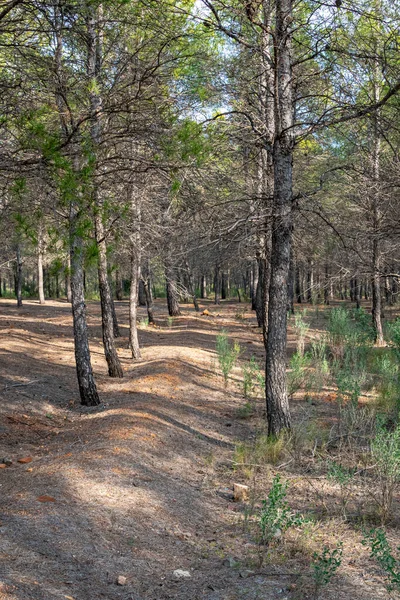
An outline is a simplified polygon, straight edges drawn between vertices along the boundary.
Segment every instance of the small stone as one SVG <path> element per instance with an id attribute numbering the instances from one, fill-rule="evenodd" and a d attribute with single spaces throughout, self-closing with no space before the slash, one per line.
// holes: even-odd
<path id="1" fill-rule="evenodd" d="M 13 462 L 10 458 L 6 457 L 5 458 L 4 457 L 2 461 L 6 466 L 10 466 L 14 463 Z"/>
<path id="2" fill-rule="evenodd" d="M 122 586 L 126 585 L 127 581 L 127 578 L 124 576 L 119 575 L 117 579 L 117 584 L 121 586 Z"/>
<path id="3" fill-rule="evenodd" d="M 223 561 L 223 565 L 232 568 L 234 568 L 239 564 L 233 557 L 229 557 Z"/>
<path id="4" fill-rule="evenodd" d="M 242 502 L 248 500 L 249 494 L 249 487 L 245 485 L 241 484 L 234 483 L 233 486 L 233 493 L 234 501 L 237 502 Z"/>
<path id="5" fill-rule="evenodd" d="M 27 456 L 29 457 L 24 457 L 16 461 L 21 464 L 27 464 L 29 463 L 33 460 L 31 456 Z"/>
<path id="6" fill-rule="evenodd" d="M 0 463 L 0 469 L 4 469 L 8 466 L 6 464 L 2 463 Z"/>
<path id="7" fill-rule="evenodd" d="M 188 571 L 180 569 L 178 569 L 173 572 L 173 577 L 177 580 L 186 579 L 191 578 L 191 573 Z"/>
<path id="8" fill-rule="evenodd" d="M 254 571 L 248 570 L 243 570 L 239 572 L 239 576 L 242 578 L 247 578 L 254 574 Z"/>
<path id="9" fill-rule="evenodd" d="M 282 537 L 282 533 L 280 529 L 277 529 L 273 535 L 273 538 L 278 539 L 280 539 Z"/>

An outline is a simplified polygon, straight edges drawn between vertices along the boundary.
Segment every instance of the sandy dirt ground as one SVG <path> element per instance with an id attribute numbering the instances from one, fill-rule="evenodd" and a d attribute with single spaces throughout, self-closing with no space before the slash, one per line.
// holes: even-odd
<path id="1" fill-rule="evenodd" d="M 307 560 L 297 546 L 305 544 L 304 538 L 276 552 L 274 560 L 257 567 L 257 544 L 245 525 L 247 504 L 231 501 L 232 483 L 253 484 L 231 468 L 236 444 L 253 439 L 263 413 L 263 398 L 257 400 L 257 415 L 248 419 L 238 418 L 238 411 L 245 403 L 242 392 L 240 366 L 235 369 L 227 390 L 218 371 L 215 349 L 216 334 L 224 327 L 241 346 L 241 364 L 253 356 L 262 363 L 263 355 L 262 339 L 250 310 L 231 302 L 218 307 L 205 303 L 212 316 L 196 315 L 189 306 L 183 306 L 182 316 L 168 323 L 163 301 L 157 301 L 157 328 L 141 328 L 139 334 L 144 356 L 140 362 L 134 363 L 127 348 L 128 303 L 116 303 L 122 334 L 117 343 L 124 370 L 124 379 L 109 379 L 102 350 L 98 303 L 87 303 L 92 359 L 102 405 L 91 410 L 80 406 L 76 381 L 70 307 L 66 302 L 50 301 L 44 306 L 29 300 L 18 311 L 13 301 L 0 300 L 0 459 L 11 459 L 13 465 L 0 469 L 0 600 L 167 600 L 284 600 L 312 598 L 307 589 Z M 389 597 L 382 585 L 379 569 L 371 563 L 355 529 L 337 517 L 335 529 L 347 548 L 341 572 L 320 598 L 365 600 Z M 288 466 L 287 475 L 293 485 L 293 502 L 300 510 L 318 503 L 317 480 Z M 274 470 L 255 483 L 262 497 L 266 497 Z M 180 580 L 174 573 L 179 568 L 191 575 Z M 302 403 L 293 407 L 295 418 L 301 418 Z M 314 539 L 322 538 L 325 526 L 322 522 Z M 288 339 L 293 349 L 293 334 Z"/>

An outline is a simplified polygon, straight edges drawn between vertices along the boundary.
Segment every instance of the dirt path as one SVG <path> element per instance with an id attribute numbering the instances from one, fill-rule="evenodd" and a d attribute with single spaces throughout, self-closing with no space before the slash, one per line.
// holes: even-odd
<path id="1" fill-rule="evenodd" d="M 0 301 L 0 456 L 12 459 L 13 465 L 0 471 L 0 600 L 93 600 L 102 599 L 147 600 L 178 599 L 235 600 L 295 598 L 299 592 L 290 573 L 299 571 L 299 558 L 284 564 L 249 570 L 245 559 L 254 552 L 254 542 L 243 531 L 243 505 L 231 502 L 230 487 L 237 478 L 230 467 L 235 444 L 254 435 L 254 422 L 237 419 L 237 410 L 244 402 L 239 384 L 233 381 L 226 392 L 221 377 L 216 374 L 215 335 L 223 327 L 229 327 L 230 335 L 241 343 L 244 358 L 254 355 L 262 360 L 262 340 L 249 312 L 245 319 L 234 319 L 237 304 L 211 309 L 215 317 L 197 316 L 188 308 L 169 328 L 161 304 L 157 306 L 159 327 L 140 330 L 143 358 L 139 364 L 132 363 L 127 346 L 127 304 L 117 303 L 124 337 L 117 340 L 125 374 L 124 380 L 110 380 L 105 373 L 97 304 L 88 304 L 93 364 L 103 405 L 93 410 L 79 407 L 74 365 L 70 306 L 63 302 L 49 302 L 45 307 L 29 301 L 18 311 L 12 302 Z M 359 570 L 345 573 L 338 588 L 323 597 L 363 599 L 385 597 L 378 578 L 369 581 Z M 189 572 L 191 577 L 179 580 L 172 574 L 178 568 Z M 16 461 L 31 456 L 33 461 L 24 464 Z M 126 578 L 123 586 L 116 583 L 118 576 Z M 232 375 L 238 380 L 239 370 Z"/>

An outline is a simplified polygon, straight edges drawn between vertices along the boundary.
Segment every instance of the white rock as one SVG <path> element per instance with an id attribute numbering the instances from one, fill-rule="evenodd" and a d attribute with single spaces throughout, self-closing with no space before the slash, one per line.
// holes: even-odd
<path id="1" fill-rule="evenodd" d="M 182 579 L 186 579 L 191 577 L 191 573 L 188 571 L 180 569 L 178 569 L 173 572 L 173 577 L 178 580 Z"/>
<path id="2" fill-rule="evenodd" d="M 117 584 L 121 586 L 122 586 L 126 585 L 127 579 L 126 577 L 122 576 L 118 576 L 117 580 Z"/>

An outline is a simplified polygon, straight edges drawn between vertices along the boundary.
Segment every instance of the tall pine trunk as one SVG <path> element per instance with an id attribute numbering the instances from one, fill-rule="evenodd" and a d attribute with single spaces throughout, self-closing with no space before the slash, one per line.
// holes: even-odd
<path id="1" fill-rule="evenodd" d="M 43 269 L 43 254 L 44 256 L 43 245 L 44 245 L 43 236 L 42 225 L 39 223 L 38 234 L 37 262 L 38 280 L 38 288 L 39 304 L 45 304 L 44 286 Z"/>
<path id="2" fill-rule="evenodd" d="M 129 344 L 132 354 L 132 359 L 139 360 L 141 357 L 140 347 L 138 338 L 137 317 L 138 296 L 140 272 L 141 250 L 141 216 L 140 201 L 138 198 L 134 187 L 132 187 L 131 194 L 131 232 L 130 236 L 131 268 L 130 296 L 129 299 Z"/>
<path id="3" fill-rule="evenodd" d="M 292 170 L 294 141 L 293 136 L 293 110 L 291 60 L 291 40 L 292 0 L 277 0 L 276 6 L 275 51 L 276 75 L 275 98 L 275 135 L 273 151 L 274 173 L 274 201 L 272 237 L 271 271 L 269 293 L 268 328 L 266 366 L 266 398 L 268 429 L 269 435 L 277 436 L 283 429 L 290 429 L 290 417 L 286 378 L 287 320 L 287 294 L 291 252 L 293 195 L 292 190 Z"/>
<path id="4" fill-rule="evenodd" d="M 78 383 L 80 394 L 81 404 L 87 406 L 94 406 L 100 404 L 100 400 L 98 395 L 91 364 L 91 360 L 89 347 L 83 279 L 83 241 L 81 231 L 79 208 L 71 202 L 69 222 L 70 247 L 71 267 L 71 285 L 75 354 L 76 366 Z"/>
<path id="5" fill-rule="evenodd" d="M 175 275 L 171 263 L 169 259 L 165 263 L 165 268 L 166 290 L 167 301 L 168 313 L 170 317 L 179 316 L 181 313 L 178 300 L 178 296 L 177 285 Z"/>
<path id="6" fill-rule="evenodd" d="M 379 113 L 375 112 L 373 116 L 372 165 L 372 178 L 373 182 L 372 197 L 372 219 L 373 217 L 372 230 L 372 314 L 376 345 L 383 346 L 384 342 L 383 330 L 381 317 L 382 311 L 381 287 L 380 283 L 382 262 L 382 255 L 380 234 L 381 214 L 379 198 L 380 168 L 381 141 L 380 137 L 379 118 Z M 379 84 L 380 74 L 379 63 L 375 63 L 374 86 L 373 92 L 375 101 L 377 101 L 380 93 Z"/>
<path id="7" fill-rule="evenodd" d="M 94 178 L 92 194 L 95 216 L 95 232 L 98 251 L 98 277 L 101 307 L 103 343 L 105 356 L 108 367 L 108 373 L 110 377 L 123 377 L 123 372 L 116 348 L 114 337 L 114 322 L 111 290 L 108 278 L 107 250 L 103 217 L 103 209 L 97 182 Z M 88 77 L 90 82 L 89 95 L 91 114 L 91 121 L 90 132 L 93 154 L 96 162 L 100 144 L 102 131 L 101 118 L 102 102 L 99 87 L 99 78 L 102 52 L 101 41 L 101 35 L 99 31 L 99 18 L 101 14 L 101 4 L 97 7 L 88 3 L 87 8 L 88 12 L 87 23 L 88 59 Z"/>
<path id="8" fill-rule="evenodd" d="M 17 306 L 18 308 L 22 307 L 22 270 L 23 262 L 21 254 L 21 248 L 18 242 L 16 249 L 16 267 L 15 286 L 15 290 L 17 301 Z"/>

